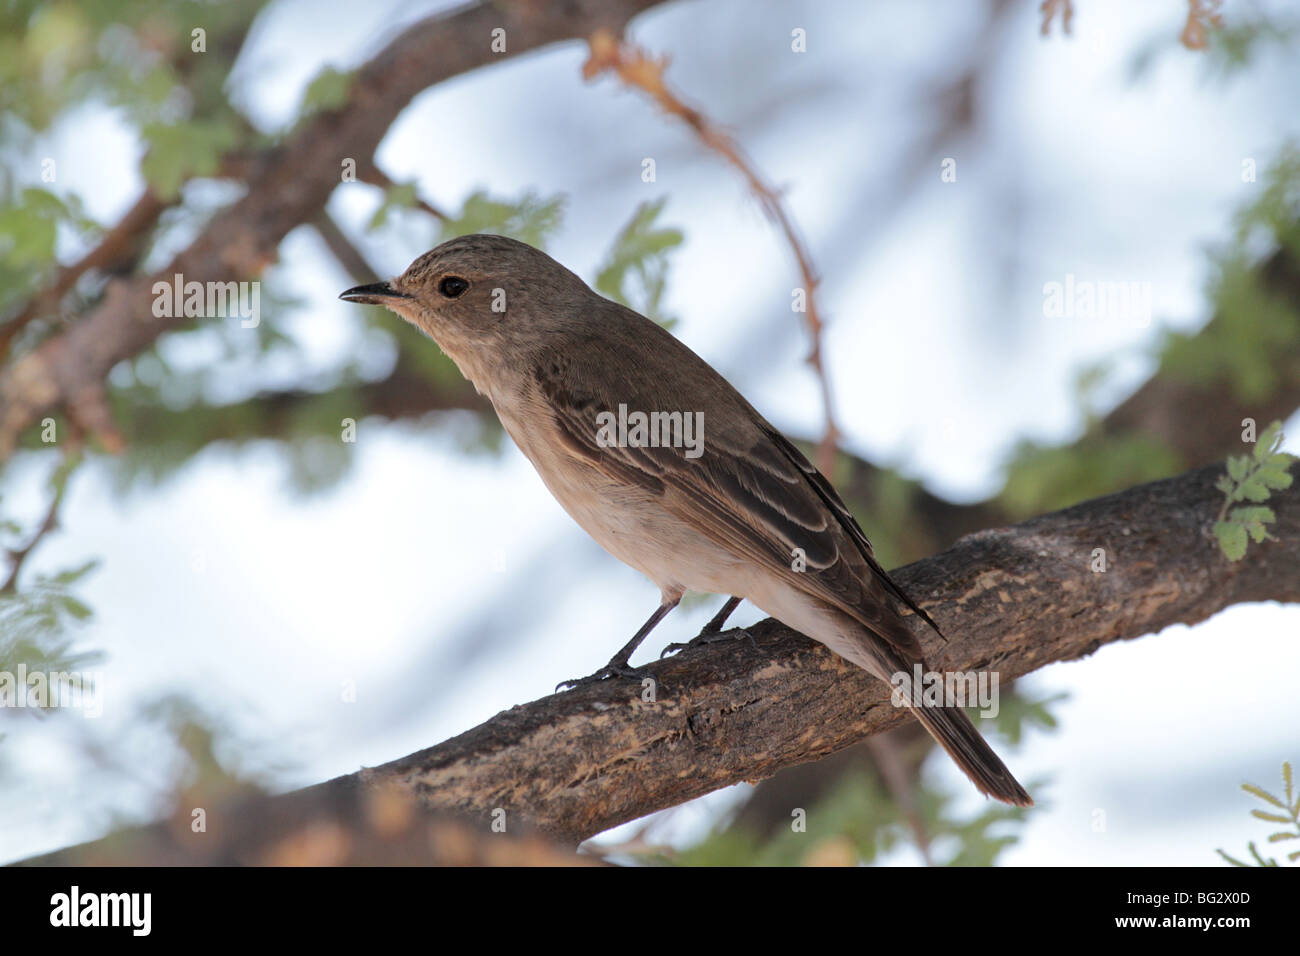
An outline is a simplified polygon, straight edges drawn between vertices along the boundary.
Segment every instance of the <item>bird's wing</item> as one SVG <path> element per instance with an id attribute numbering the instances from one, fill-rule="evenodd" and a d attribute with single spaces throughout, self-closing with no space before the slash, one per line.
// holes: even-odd
<path id="1" fill-rule="evenodd" d="M 921 658 L 920 644 L 895 609 L 894 598 L 903 602 L 933 626 L 929 616 L 903 593 L 876 561 L 865 534 L 829 483 L 806 458 L 735 393 L 738 427 L 726 429 L 711 421 L 700 458 L 689 459 L 682 448 L 605 446 L 597 441 L 596 414 L 605 410 L 598 399 L 572 380 L 538 377 L 567 451 L 616 481 L 638 487 L 660 499 L 664 508 L 726 549 L 778 573 L 796 587 L 840 609 L 915 661 Z M 793 570 L 794 549 L 802 549 L 807 570 Z M 673 408 L 628 404 L 648 412 Z"/>

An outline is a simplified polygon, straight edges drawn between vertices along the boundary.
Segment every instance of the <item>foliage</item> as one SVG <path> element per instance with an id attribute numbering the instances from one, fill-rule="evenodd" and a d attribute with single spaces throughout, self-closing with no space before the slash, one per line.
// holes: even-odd
<path id="1" fill-rule="evenodd" d="M 1102 436 L 1093 426 L 1079 442 L 1064 446 L 1049 446 L 1025 440 L 1016 446 L 1000 501 L 1010 515 L 1018 517 L 1040 514 L 1119 489 L 1170 476 L 1182 468 L 1181 459 L 1160 440 L 1141 434 Z"/>
<path id="2" fill-rule="evenodd" d="M 316 112 L 334 110 L 344 105 L 347 101 L 355 75 L 349 71 L 341 71 L 331 67 L 324 67 L 308 85 L 303 95 L 300 110 L 300 119 Z"/>
<path id="3" fill-rule="evenodd" d="M 1285 250 L 1293 259 L 1300 259 L 1300 149 L 1292 145 L 1285 147 L 1263 175 L 1260 197 L 1235 214 L 1231 242 L 1211 253 L 1212 276 L 1206 291 L 1217 312 L 1215 320 L 1194 333 L 1166 332 L 1160 350 L 1160 372 L 1175 379 L 1200 385 L 1225 380 L 1242 402 L 1259 402 L 1270 396 L 1280 385 L 1284 367 L 1277 360 L 1300 347 L 1300 314 L 1293 297 L 1267 286 L 1266 270 L 1260 269 L 1260 250 Z"/>
<path id="4" fill-rule="evenodd" d="M 613 246 L 598 271 L 595 283 L 595 289 L 618 303 L 633 308 L 670 328 L 674 320 L 661 314 L 660 307 L 666 284 L 669 265 L 668 252 L 683 243 L 684 236 L 679 229 L 657 226 L 655 222 L 667 201 L 666 196 L 656 201 L 645 201 L 639 205 L 628 222 L 616 237 Z M 629 286 L 634 280 L 638 284 L 635 296 Z"/>
<path id="5" fill-rule="evenodd" d="M 1300 839 L 1300 796 L 1295 793 L 1291 763 L 1285 761 L 1282 766 L 1283 793 L 1281 797 L 1250 783 L 1242 783 L 1241 789 L 1267 804 L 1271 808 L 1283 811 L 1253 809 L 1250 814 L 1258 819 L 1292 828 L 1275 831 L 1268 836 L 1268 843 L 1276 843 Z M 1256 866 L 1275 867 L 1279 865 L 1275 858 L 1263 858 L 1253 841 L 1247 845 Z M 1217 849 L 1218 854 L 1227 862 L 1238 867 L 1247 867 L 1253 865 L 1228 855 L 1223 849 Z M 1300 849 L 1287 852 L 1287 859 L 1291 864 L 1300 861 Z"/>
<path id="6" fill-rule="evenodd" d="M 1213 529 L 1221 549 L 1230 562 L 1239 560 L 1246 554 L 1248 538 L 1258 543 L 1273 539 L 1266 526 L 1274 522 L 1276 517 L 1272 509 L 1262 504 L 1270 498 L 1272 491 L 1288 489 L 1293 481 L 1288 471 L 1294 457 L 1279 450 L 1283 439 L 1281 422 L 1273 422 L 1259 438 L 1252 455 L 1234 456 L 1227 458 L 1226 473 L 1216 481 L 1216 488 L 1226 495 Z M 1231 507 L 1242 500 L 1254 503 L 1247 506 Z"/>
<path id="7" fill-rule="evenodd" d="M 484 191 L 478 190 L 464 200 L 460 212 L 442 223 L 440 241 L 473 233 L 492 233 L 510 237 L 543 249 L 561 224 L 565 199 L 561 196 L 542 198 L 530 190 L 514 203 L 492 198 Z"/>
<path id="8" fill-rule="evenodd" d="M 11 568 L 8 586 L 0 590 L 0 671 L 15 681 L 18 672 L 50 674 L 83 670 L 102 659 L 98 652 L 78 648 L 79 630 L 92 616 L 92 610 L 74 593 L 77 586 L 98 564 L 92 560 L 53 574 L 19 575 L 16 568 Z M 0 549 L 12 555 L 14 561 L 38 542 L 46 527 L 29 530 L 10 518 L 0 518 Z M 56 514 L 71 474 L 79 463 L 79 458 L 69 457 L 55 469 L 48 483 L 52 502 L 51 513 Z"/>
<path id="9" fill-rule="evenodd" d="M 1241 402 L 1258 403 L 1269 399 L 1295 371 L 1286 359 L 1300 349 L 1300 310 L 1293 299 L 1269 286 L 1269 270 L 1261 265 L 1268 255 L 1282 249 L 1300 261 L 1300 149 L 1288 145 L 1264 173 L 1259 198 L 1243 207 L 1234 217 L 1231 241 L 1211 254 L 1212 276 L 1206 291 L 1216 313 L 1211 321 L 1193 332 L 1165 331 L 1156 343 L 1157 378 L 1206 386 L 1223 381 Z M 1086 409 L 1084 435 L 1066 447 L 1022 441 L 1011 455 L 1001 503 L 1012 516 L 1034 515 L 1136 484 L 1171 476 L 1188 464 L 1156 437 L 1140 434 L 1105 434 L 1101 415 L 1090 405 L 1089 394 L 1106 369 L 1094 366 L 1084 369 L 1079 378 L 1080 405 Z M 1264 509 L 1242 516 L 1241 530 L 1226 531 L 1235 546 L 1243 533 L 1257 534 L 1264 523 Z"/>

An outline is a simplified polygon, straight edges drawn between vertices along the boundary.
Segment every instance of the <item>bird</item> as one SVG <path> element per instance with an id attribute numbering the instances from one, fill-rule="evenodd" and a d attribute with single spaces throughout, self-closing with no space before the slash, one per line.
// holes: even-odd
<path id="1" fill-rule="evenodd" d="M 609 553 L 648 577 L 660 590 L 660 603 L 647 621 L 603 669 L 568 686 L 639 675 L 629 657 L 688 590 L 730 596 L 706 631 L 714 631 L 742 599 L 894 687 L 925 664 L 921 644 L 905 617 L 904 608 L 942 636 L 937 625 L 882 568 L 865 533 L 828 479 L 720 374 L 663 326 L 597 293 L 574 273 L 536 247 L 498 234 L 469 234 L 448 239 L 414 260 L 402 274 L 389 281 L 356 286 L 340 294 L 345 301 L 384 306 L 427 334 L 492 405 L 503 426 L 565 511 Z M 981 793 L 1017 807 L 1031 807 L 1033 801 L 959 707 L 926 704 L 906 693 L 902 701 Z"/>

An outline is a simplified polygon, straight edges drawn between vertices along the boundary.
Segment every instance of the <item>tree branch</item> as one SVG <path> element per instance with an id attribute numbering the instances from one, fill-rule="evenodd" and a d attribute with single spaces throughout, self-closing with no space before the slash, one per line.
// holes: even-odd
<path id="1" fill-rule="evenodd" d="M 506 831 L 476 826 L 460 817 L 425 810 L 408 794 L 386 787 L 361 791 L 304 791 L 278 796 L 250 792 L 214 801 L 213 794 L 190 790 L 179 795 L 174 816 L 163 822 L 22 861 L 23 866 L 545 866 L 600 865 L 598 858 L 578 853 L 517 825 Z"/>
<path id="2" fill-rule="evenodd" d="M 598 28 L 620 31 L 632 16 L 664 0 L 577 0 L 561 5 L 479 3 L 425 19 L 405 30 L 354 76 L 346 105 L 310 117 L 285 143 L 258 156 L 252 163 L 249 192 L 215 216 L 197 239 L 156 274 L 111 283 L 102 301 L 69 329 L 0 371 L 0 461 L 10 456 L 21 432 L 47 410 L 59 407 L 86 413 L 81 424 L 97 436 L 113 432 L 100 402 L 93 401 L 111 367 L 150 346 L 170 325 L 152 316 L 151 288 L 179 272 L 189 281 L 221 281 L 257 277 L 274 258 L 281 241 L 291 229 L 312 219 L 340 182 L 343 159 L 369 160 L 393 121 L 420 91 L 462 72 L 561 40 L 583 38 Z M 507 52 L 492 51 L 492 30 L 506 29 Z"/>
<path id="3" fill-rule="evenodd" d="M 892 706 L 885 686 L 815 643 L 768 618 L 748 630 L 752 638 L 694 648 L 649 666 L 658 683 L 658 701 L 643 701 L 637 684 L 605 683 L 554 695 L 505 711 L 466 733 L 404 758 L 271 799 L 266 812 L 282 820 L 296 816 L 285 809 L 322 802 L 350 806 L 375 789 L 412 796 L 427 811 L 453 813 L 488 831 L 503 809 L 508 831 L 536 829 L 572 844 L 612 827 L 738 782 L 754 780 L 834 752 L 908 719 L 904 710 Z M 1237 602 L 1300 601 L 1300 483 L 1269 500 L 1277 515 L 1273 541 L 1252 546 L 1239 563 L 1225 560 L 1208 531 L 1222 495 L 1212 485 L 1223 469 L 1217 464 L 1020 523 L 967 536 L 946 552 L 899 569 L 894 576 L 950 633 L 947 646 L 927 640 L 928 661 L 935 670 L 994 670 L 1006 681 L 1055 662 L 1083 657 L 1112 641 L 1131 639 L 1177 624 L 1194 624 Z M 97 847 L 141 836 L 135 831 L 81 846 L 79 859 L 93 858 Z M 1091 571 L 1094 548 L 1106 549 L 1107 571 Z M 253 826 L 264 844 L 276 839 L 275 827 Z M 143 829 L 145 837 L 174 825 L 162 822 Z"/>
<path id="4" fill-rule="evenodd" d="M 579 841 L 614 826 L 738 782 L 769 776 L 781 768 L 821 757 L 907 719 L 904 711 L 890 705 L 886 686 L 770 618 L 750 629 L 758 647 L 743 640 L 691 650 L 650 667 L 660 683 L 657 702 L 642 702 L 640 686 L 604 683 L 520 705 L 449 741 L 401 759 L 320 785 L 329 788 L 392 784 L 415 794 L 430 808 L 454 810 L 486 820 L 494 807 L 566 840 Z M 898 570 L 897 579 L 954 637 L 949 645 L 926 647 L 932 667 L 945 670 L 996 670 L 1004 682 L 1057 661 L 1086 657 L 1106 643 L 1200 621 L 1237 602 L 1300 600 L 1300 484 L 1270 500 L 1277 514 L 1276 540 L 1252 547 L 1243 561 L 1228 563 L 1207 532 L 1222 496 L 1212 486 L 1222 467 L 1212 466 L 1000 529 L 970 535 L 946 552 Z M 1107 571 L 1090 571 L 1094 548 L 1105 548 Z"/>

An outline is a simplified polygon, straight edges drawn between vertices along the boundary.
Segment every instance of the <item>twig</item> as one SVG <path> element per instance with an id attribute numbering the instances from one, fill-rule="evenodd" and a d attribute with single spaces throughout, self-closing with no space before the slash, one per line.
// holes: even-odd
<path id="1" fill-rule="evenodd" d="M 358 178 L 362 181 L 386 190 L 390 189 L 397 184 L 371 161 L 366 161 L 359 164 L 357 172 Z M 415 201 L 416 207 L 442 221 L 448 220 L 448 216 L 421 196 L 417 195 Z"/>
<path id="2" fill-rule="evenodd" d="M 66 473 L 62 479 L 56 478 L 53 484 L 53 493 L 45 515 L 39 526 L 26 545 L 19 549 L 9 549 L 8 554 L 11 564 L 7 578 L 0 588 L 0 594 L 13 594 L 16 590 L 18 577 L 24 564 L 28 558 L 46 536 L 59 527 L 58 514 L 67 488 Z M 66 461 L 60 468 L 68 467 Z"/>
<path id="3" fill-rule="evenodd" d="M 890 733 L 870 737 L 867 743 L 877 769 L 889 793 L 907 821 L 917 847 L 926 865 L 933 865 L 930 850 L 930 841 L 917 806 L 915 773 L 918 768 L 909 766 L 900 752 L 896 741 Z"/>
<path id="4" fill-rule="evenodd" d="M 1040 6 L 1040 12 L 1042 17 L 1041 26 L 1041 36 L 1050 36 L 1051 24 L 1059 9 L 1061 14 L 1062 28 L 1064 35 L 1069 36 L 1071 33 L 1073 13 L 1073 5 L 1072 0 L 1043 0 Z"/>
<path id="5" fill-rule="evenodd" d="M 780 228 L 794 256 L 806 293 L 805 322 L 812 342 L 807 361 L 818 377 L 824 409 L 824 433 L 818 448 L 817 463 L 824 474 L 833 475 L 835 455 L 840 433 L 835 418 L 831 389 L 822 354 L 823 324 L 817 305 L 816 292 L 819 281 L 809 253 L 782 201 L 779 192 L 764 180 L 733 139 L 723 133 L 698 110 L 689 106 L 669 89 L 663 80 L 668 58 L 655 59 L 639 48 L 622 42 L 611 30 L 597 30 L 589 38 L 590 55 L 583 67 L 583 77 L 589 80 L 607 71 L 612 71 L 627 85 L 644 91 L 667 114 L 678 117 L 693 129 L 705 146 L 719 154 L 742 174 L 764 211 Z"/>
<path id="6" fill-rule="evenodd" d="M 16 335 L 35 318 L 55 310 L 62 298 L 84 274 L 91 270 L 107 272 L 122 270 L 135 260 L 143 241 L 144 235 L 155 226 L 163 210 L 170 206 L 147 188 L 119 222 L 103 236 L 98 244 L 78 261 L 60 269 L 48 286 L 36 294 L 19 313 L 0 326 L 0 358 L 5 354 Z"/>
<path id="7" fill-rule="evenodd" d="M 1220 9 L 1223 0 L 1188 0 L 1188 16 L 1179 38 L 1181 43 L 1189 50 L 1206 50 L 1209 45 L 1209 36 L 1212 31 L 1221 28 L 1223 23 Z"/>
<path id="8" fill-rule="evenodd" d="M 281 241 L 291 230 L 315 217 L 339 182 L 339 157 L 344 148 L 353 157 L 370 157 L 395 118 L 419 92 L 450 77 L 560 41 L 589 36 L 596 28 L 621 29 L 631 17 L 665 0 L 606 0 L 599 4 L 541 6 L 479 2 L 432 15 L 406 28 L 356 73 L 344 106 L 309 118 L 282 142 L 248 160 L 253 170 L 246 195 L 212 217 L 200 235 L 154 275 L 137 275 L 110 284 L 110 293 L 54 337 L 0 369 L 0 462 L 11 455 L 23 430 L 49 410 L 67 406 L 91 383 L 102 383 L 114 365 L 149 348 L 169 325 L 148 319 L 152 285 L 179 272 L 197 282 L 257 277 L 275 259 Z M 486 44 L 466 42 L 465 37 L 487 36 L 495 29 L 505 29 L 511 39 L 508 52 L 496 53 Z"/>
<path id="9" fill-rule="evenodd" d="M 323 208 L 313 221 L 312 225 L 325 243 L 331 254 L 355 283 L 364 284 L 378 281 L 379 274 L 346 235 L 328 212 Z"/>

